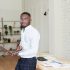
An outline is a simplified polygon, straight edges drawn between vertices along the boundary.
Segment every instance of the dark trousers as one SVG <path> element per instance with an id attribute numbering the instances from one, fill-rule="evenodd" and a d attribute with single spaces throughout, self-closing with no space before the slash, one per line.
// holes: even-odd
<path id="1" fill-rule="evenodd" d="M 19 59 L 17 64 L 15 70 L 36 70 L 36 65 L 37 61 L 36 57 L 32 57 L 34 58 L 21 58 Z"/>

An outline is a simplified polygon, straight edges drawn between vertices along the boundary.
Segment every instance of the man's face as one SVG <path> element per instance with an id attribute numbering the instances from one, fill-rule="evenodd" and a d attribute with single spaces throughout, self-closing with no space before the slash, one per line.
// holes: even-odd
<path id="1" fill-rule="evenodd" d="M 23 14 L 21 18 L 20 19 L 20 23 L 22 28 L 24 28 L 28 26 L 29 24 L 30 26 L 31 17 L 26 14 Z"/>

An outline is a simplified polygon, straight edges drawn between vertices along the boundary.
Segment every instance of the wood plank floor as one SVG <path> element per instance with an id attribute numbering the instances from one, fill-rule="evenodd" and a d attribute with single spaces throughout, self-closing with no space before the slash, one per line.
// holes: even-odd
<path id="1" fill-rule="evenodd" d="M 20 57 L 14 56 L 6 56 L 4 57 L 0 56 L 0 70 L 15 70 L 15 67 L 17 62 L 19 58 Z"/>
<path id="2" fill-rule="evenodd" d="M 0 70 L 15 70 L 15 67 L 17 62 L 19 58 L 18 56 L 10 56 L 6 55 L 5 57 L 1 56 L 0 57 Z M 38 67 L 36 70 L 40 70 Z"/>

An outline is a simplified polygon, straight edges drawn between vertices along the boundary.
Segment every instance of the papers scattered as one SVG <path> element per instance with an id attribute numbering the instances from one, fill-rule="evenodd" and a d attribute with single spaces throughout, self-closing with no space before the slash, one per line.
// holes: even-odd
<path id="1" fill-rule="evenodd" d="M 41 64 L 43 66 L 48 67 L 61 68 L 70 68 L 70 64 L 65 64 L 57 60 L 49 60 L 48 58 L 48 61 L 42 61 Z"/>

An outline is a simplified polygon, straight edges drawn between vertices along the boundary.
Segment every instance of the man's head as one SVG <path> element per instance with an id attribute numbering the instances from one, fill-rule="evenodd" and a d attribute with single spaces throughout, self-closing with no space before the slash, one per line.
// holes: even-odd
<path id="1" fill-rule="evenodd" d="M 31 21 L 31 17 L 30 13 L 26 12 L 23 12 L 22 14 L 21 12 L 20 19 L 21 28 L 24 28 L 28 26 L 28 24 L 29 26 Z"/>

